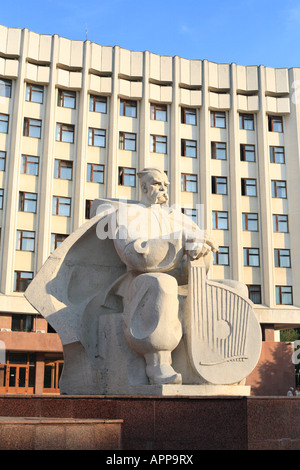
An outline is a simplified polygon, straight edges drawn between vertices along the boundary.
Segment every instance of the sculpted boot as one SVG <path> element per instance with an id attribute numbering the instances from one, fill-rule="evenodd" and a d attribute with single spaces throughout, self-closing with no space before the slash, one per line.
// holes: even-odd
<path id="1" fill-rule="evenodd" d="M 182 384 L 182 379 L 181 374 L 177 373 L 170 364 L 172 363 L 171 356 L 171 351 L 158 351 L 160 352 L 145 354 L 146 366 L 146 373 L 149 379 L 150 383 L 154 385 L 156 384 L 160 385 L 165 384 Z"/>

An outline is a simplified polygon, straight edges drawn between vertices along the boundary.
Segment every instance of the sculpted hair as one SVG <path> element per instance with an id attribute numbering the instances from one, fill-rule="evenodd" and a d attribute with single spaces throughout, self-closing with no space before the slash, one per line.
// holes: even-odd
<path id="1" fill-rule="evenodd" d="M 138 177 L 142 180 L 142 178 L 148 174 L 153 172 L 157 172 L 166 176 L 167 178 L 167 176 L 163 171 L 158 168 L 154 167 L 147 167 L 149 168 L 145 168 L 137 173 Z M 170 184 L 168 180 L 167 184 Z"/>

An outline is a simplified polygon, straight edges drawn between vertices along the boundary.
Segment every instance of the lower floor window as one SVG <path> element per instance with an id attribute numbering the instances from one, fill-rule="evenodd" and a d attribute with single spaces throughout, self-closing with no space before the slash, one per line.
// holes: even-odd
<path id="1" fill-rule="evenodd" d="M 17 292 L 25 292 L 25 291 L 33 278 L 33 272 L 17 271 L 15 271 L 14 276 L 14 291 Z"/>
<path id="2" fill-rule="evenodd" d="M 292 305 L 293 303 L 292 286 L 276 286 L 276 304 L 281 305 Z"/>
<path id="3" fill-rule="evenodd" d="M 33 393 L 35 385 L 36 363 L 35 353 L 24 352 L 12 352 L 10 351 L 6 353 L 6 357 L 4 363 L 0 365 L 0 392 L 21 393 Z"/>
<path id="4" fill-rule="evenodd" d="M 50 248 L 51 253 L 66 239 L 68 235 L 67 234 L 63 234 L 53 233 L 51 235 L 51 250 Z"/>
<path id="5" fill-rule="evenodd" d="M 197 192 L 197 175 L 191 174 L 183 174 L 185 173 L 181 174 L 181 191 L 184 192 Z"/>
<path id="6" fill-rule="evenodd" d="M 119 170 L 119 185 L 135 187 L 136 185 L 136 170 L 133 168 L 128 168 L 120 167 Z"/>
<path id="7" fill-rule="evenodd" d="M 248 291 L 250 300 L 255 304 L 261 304 L 261 286 L 259 285 L 248 285 Z"/>
<path id="8" fill-rule="evenodd" d="M 53 196 L 52 214 L 55 215 L 70 217 L 71 213 L 71 198 L 64 197 L 58 196 Z"/>
<path id="9" fill-rule="evenodd" d="M 61 359 L 50 358 L 48 359 L 45 358 L 44 373 L 44 391 L 51 392 L 58 392 L 59 390 L 59 380 L 62 372 L 63 366 L 63 360 Z"/>
<path id="10" fill-rule="evenodd" d="M 34 320 L 34 316 L 29 314 L 12 314 L 12 321 L 11 330 L 14 331 L 30 332 L 33 331 Z"/>
<path id="11" fill-rule="evenodd" d="M 182 211 L 185 215 L 189 217 L 197 224 L 197 209 L 189 208 L 183 208 Z"/>
<path id="12" fill-rule="evenodd" d="M 53 354 L 46 353 L 43 355 L 32 352 L 24 352 L 6 351 L 5 356 L 1 357 L 0 370 L 0 393 L 4 393 L 31 394 L 35 393 L 36 384 L 43 385 L 43 393 L 59 393 L 59 382 L 63 367 L 63 357 L 61 353 Z M 37 360 L 44 363 L 44 368 L 40 367 L 36 368 L 36 364 Z"/>
<path id="13" fill-rule="evenodd" d="M 214 264 L 217 265 L 229 265 L 229 247 L 224 246 L 220 246 L 218 251 L 213 253 L 214 257 Z"/>
<path id="14" fill-rule="evenodd" d="M 89 182 L 104 183 L 104 165 L 91 163 L 87 163 L 87 181 Z"/>

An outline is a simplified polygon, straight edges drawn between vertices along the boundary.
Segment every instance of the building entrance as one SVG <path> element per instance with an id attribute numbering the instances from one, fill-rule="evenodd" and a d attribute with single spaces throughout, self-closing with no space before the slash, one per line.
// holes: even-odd
<path id="1" fill-rule="evenodd" d="M 28 353 L 16 353 L 8 352 L 7 357 L 6 364 L 0 364 L 0 393 L 25 394 L 23 393 L 33 394 L 35 385 L 35 355 Z"/>
<path id="2" fill-rule="evenodd" d="M 49 358 L 45 358 L 44 377 L 44 384 L 43 393 L 50 393 L 59 394 L 59 380 L 62 372 L 63 366 L 63 360 L 61 359 Z"/>

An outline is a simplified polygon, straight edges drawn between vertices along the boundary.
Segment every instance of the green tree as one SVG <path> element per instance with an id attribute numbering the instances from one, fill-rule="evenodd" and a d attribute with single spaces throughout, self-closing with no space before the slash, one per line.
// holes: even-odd
<path id="1" fill-rule="evenodd" d="M 280 333 L 280 341 L 285 342 L 292 342 L 297 340 L 300 339 L 300 328 L 295 328 L 297 329 L 291 329 L 281 330 Z"/>

